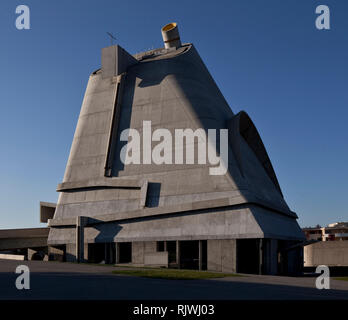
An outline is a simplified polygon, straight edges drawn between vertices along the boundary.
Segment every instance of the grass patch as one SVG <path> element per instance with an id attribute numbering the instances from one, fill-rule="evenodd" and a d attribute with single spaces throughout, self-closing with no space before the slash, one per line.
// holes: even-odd
<path id="1" fill-rule="evenodd" d="M 207 279 L 228 277 L 243 276 L 231 273 L 224 273 L 204 271 L 187 270 L 167 269 L 143 269 L 137 270 L 131 269 L 133 270 L 116 270 L 111 272 L 114 274 L 143 277 L 150 278 L 166 279 L 177 280 L 184 280 Z"/>
<path id="2" fill-rule="evenodd" d="M 333 278 L 336 280 L 348 281 L 348 277 L 339 277 L 337 278 Z"/>

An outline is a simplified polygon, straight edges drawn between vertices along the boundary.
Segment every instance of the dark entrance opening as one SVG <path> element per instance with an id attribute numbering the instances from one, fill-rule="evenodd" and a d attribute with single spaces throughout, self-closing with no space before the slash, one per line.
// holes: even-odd
<path id="1" fill-rule="evenodd" d="M 185 269 L 199 269 L 199 242 L 197 241 L 181 241 L 179 242 L 180 248 L 180 268 Z"/>
<path id="2" fill-rule="evenodd" d="M 167 241 L 167 243 L 168 259 L 169 267 L 174 267 L 172 268 L 178 267 L 177 263 L 176 250 L 176 241 Z"/>
<path id="3" fill-rule="evenodd" d="M 185 269 L 194 269 L 198 270 L 200 265 L 199 264 L 199 243 L 201 242 L 201 266 L 202 270 L 207 270 L 207 243 L 206 239 L 201 241 L 181 241 L 179 242 L 180 248 L 180 268 Z"/>
<path id="4" fill-rule="evenodd" d="M 237 272 L 240 273 L 255 274 L 259 274 L 261 270 L 260 269 L 261 264 L 260 263 L 260 239 L 237 239 Z"/>
<path id="5" fill-rule="evenodd" d="M 119 263 L 131 263 L 132 261 L 132 243 L 130 242 L 120 242 L 119 244 L 118 242 L 119 248 Z"/>
<path id="6" fill-rule="evenodd" d="M 88 261 L 92 263 L 98 263 L 113 264 L 116 262 L 115 255 L 115 243 L 90 243 L 92 244 L 88 244 Z"/>
<path id="7" fill-rule="evenodd" d="M 108 264 L 115 264 L 116 262 L 116 252 L 115 248 L 116 244 L 114 243 L 105 243 L 105 263 Z"/>
<path id="8" fill-rule="evenodd" d="M 88 261 L 92 263 L 98 263 L 105 262 L 105 244 L 103 243 L 92 243 L 88 244 Z"/>

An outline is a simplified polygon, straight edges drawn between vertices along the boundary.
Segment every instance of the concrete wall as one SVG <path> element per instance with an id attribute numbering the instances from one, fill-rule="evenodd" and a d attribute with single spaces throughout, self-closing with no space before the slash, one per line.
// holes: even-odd
<path id="1" fill-rule="evenodd" d="M 144 241 L 185 240 L 247 238 L 276 238 L 280 239 L 288 237 L 300 237 L 302 234 L 295 219 L 270 212 L 265 209 L 254 206 L 241 206 L 232 208 L 222 208 L 212 209 L 210 213 L 205 210 L 200 210 L 187 212 L 180 214 L 172 214 L 164 215 L 160 218 L 156 216 L 152 216 L 136 219 L 132 221 L 125 221 L 105 223 L 101 223 L 94 226 L 87 226 L 85 229 L 85 239 L 88 243 L 99 242 L 123 242 Z M 75 242 L 75 231 L 71 228 L 51 228 L 50 232 L 51 238 L 49 245 L 56 245 Z"/>
<path id="2" fill-rule="evenodd" d="M 236 272 L 236 239 L 230 239 L 226 240 L 207 240 L 207 259 L 208 264 L 207 269 L 211 271 L 229 272 L 234 273 Z"/>
<path id="3" fill-rule="evenodd" d="M 144 246 L 145 246 L 144 242 L 132 242 L 132 263 L 135 264 L 144 264 Z"/>
<path id="4" fill-rule="evenodd" d="M 191 237 L 196 239 L 221 238 L 256 237 L 260 238 L 268 232 L 273 238 L 278 234 L 284 237 L 302 237 L 295 215 L 291 213 L 280 192 L 269 177 L 252 148 L 242 139 L 238 140 L 240 153 L 243 157 L 243 177 L 238 167 L 232 148 L 228 148 L 228 172 L 223 175 L 209 175 L 211 165 L 189 164 L 176 165 L 134 164 L 123 165 L 119 160 L 120 151 L 125 143 L 117 143 L 113 149 L 115 156 L 112 163 L 112 172 L 110 180 L 115 181 L 131 179 L 139 181 L 145 180 L 149 182 L 147 208 L 143 209 L 140 188 L 102 188 L 81 188 L 83 182 L 90 186 L 99 179 L 105 178 L 105 161 L 108 157 L 115 102 L 122 101 L 119 115 L 116 142 L 123 129 L 131 128 L 142 131 L 143 120 L 151 120 L 153 130 L 166 127 L 175 137 L 174 130 L 180 128 L 227 129 L 227 120 L 232 119 L 234 115 L 194 47 L 188 45 L 178 49 L 158 56 L 149 57 L 127 69 L 120 98 L 118 94 L 118 82 L 111 76 L 118 73 L 113 71 L 109 74 L 106 70 L 114 70 L 115 55 L 114 47 L 106 49 L 105 53 L 113 53 L 105 61 L 113 62 L 111 67 L 108 63 L 103 63 L 103 71 L 92 74 L 89 80 L 82 106 L 63 182 L 80 184 L 80 188 L 69 192 L 62 190 L 53 220 L 69 219 L 80 215 L 102 219 L 106 215 L 112 215 L 116 218 L 122 215 L 132 219 L 134 210 L 140 210 L 149 215 L 164 214 L 168 208 L 178 208 L 189 205 L 193 208 L 197 208 L 198 202 L 205 202 L 204 209 L 210 208 L 215 203 L 226 199 L 226 205 L 242 205 L 246 203 L 259 203 L 281 211 L 284 215 L 269 210 L 264 212 L 260 209 L 238 214 L 224 215 L 218 212 L 207 217 L 195 215 L 148 221 L 137 221 L 127 224 L 115 226 L 113 239 L 101 239 L 108 227 L 102 226 L 103 230 L 96 229 L 96 236 L 88 237 L 88 242 L 113 241 L 183 240 Z M 62 244 L 71 242 L 71 234 L 65 232 L 65 227 L 50 231 L 49 244 Z M 175 142 L 171 148 L 175 155 Z"/>
<path id="5" fill-rule="evenodd" d="M 157 252 L 149 253 L 145 253 L 144 258 L 144 265 L 151 266 L 161 266 L 168 267 L 168 252 L 166 251 L 162 252 Z"/>
<path id="6" fill-rule="evenodd" d="M 304 266 L 309 267 L 321 265 L 334 266 L 348 266 L 348 241 L 322 241 L 304 247 Z"/>
<path id="7" fill-rule="evenodd" d="M 156 241 L 149 241 L 145 242 L 141 241 L 135 241 L 133 242 L 132 243 L 132 263 L 135 264 L 145 264 L 145 256 L 149 254 L 156 253 L 157 246 Z"/>
<path id="8" fill-rule="evenodd" d="M 21 261 L 25 260 L 25 256 L 23 255 L 6 254 L 0 254 L 0 259 L 11 260 L 21 260 Z"/>

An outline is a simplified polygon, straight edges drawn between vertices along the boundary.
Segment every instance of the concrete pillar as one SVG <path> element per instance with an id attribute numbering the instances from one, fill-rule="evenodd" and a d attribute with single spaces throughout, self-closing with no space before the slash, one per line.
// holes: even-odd
<path id="1" fill-rule="evenodd" d="M 76 249 L 75 247 L 76 252 L 75 253 L 77 262 L 84 262 L 85 252 L 84 254 L 85 249 L 84 236 L 84 229 L 87 224 L 87 217 L 79 216 L 77 217 L 76 218 Z"/>
<path id="2" fill-rule="evenodd" d="M 258 274 L 262 274 L 263 257 L 262 246 L 262 240 L 264 239 L 258 239 L 258 247 L 259 263 L 259 269 Z"/>
<path id="3" fill-rule="evenodd" d="M 199 270 L 202 270 L 202 241 L 200 240 L 198 241 L 199 251 Z"/>
<path id="4" fill-rule="evenodd" d="M 178 239 L 176 242 L 176 262 L 179 268 L 180 268 L 180 244 Z"/>
<path id="5" fill-rule="evenodd" d="M 115 261 L 115 257 L 114 255 L 115 251 L 114 250 L 113 244 L 111 241 L 109 244 L 109 253 L 110 259 L 109 263 L 113 263 Z"/>
<path id="6" fill-rule="evenodd" d="M 37 251 L 29 248 L 27 250 L 27 260 L 32 260 L 33 256 Z"/>
<path id="7" fill-rule="evenodd" d="M 263 274 L 274 275 L 278 274 L 278 241 L 275 239 L 262 239 L 262 271 Z"/>
<path id="8" fill-rule="evenodd" d="M 84 243 L 84 247 L 83 258 L 85 262 L 88 262 L 89 257 L 88 254 L 88 243 Z"/>
<path id="9" fill-rule="evenodd" d="M 115 245 L 115 263 L 118 264 L 119 262 L 119 243 L 116 242 Z"/>
<path id="10" fill-rule="evenodd" d="M 106 265 L 108 262 L 108 254 L 107 245 L 109 244 L 105 243 L 104 244 L 104 259 L 103 259 Z"/>
<path id="11" fill-rule="evenodd" d="M 113 262 L 114 252 L 113 247 L 113 243 L 105 243 L 104 250 L 105 250 L 104 257 L 105 264 L 112 264 Z"/>

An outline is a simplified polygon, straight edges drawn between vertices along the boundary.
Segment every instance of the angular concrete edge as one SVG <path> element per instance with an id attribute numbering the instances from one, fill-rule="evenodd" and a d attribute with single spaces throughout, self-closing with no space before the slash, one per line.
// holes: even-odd
<path id="1" fill-rule="evenodd" d="M 65 182 L 58 184 L 57 188 L 57 192 L 64 192 L 88 188 L 134 188 L 139 189 L 143 186 L 143 182 L 139 180 L 124 179 L 114 178 L 102 178 L 98 179 L 93 179 L 75 182 Z"/>
<path id="2" fill-rule="evenodd" d="M 53 219 L 57 204 L 56 203 L 44 202 L 40 202 L 40 222 L 43 223 L 47 223 L 49 219 Z"/>

